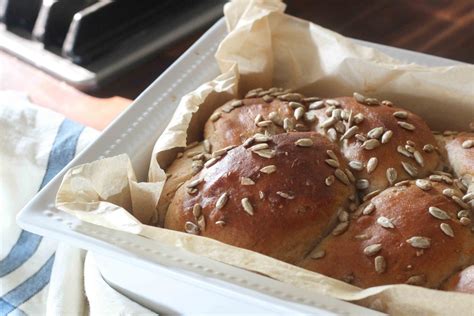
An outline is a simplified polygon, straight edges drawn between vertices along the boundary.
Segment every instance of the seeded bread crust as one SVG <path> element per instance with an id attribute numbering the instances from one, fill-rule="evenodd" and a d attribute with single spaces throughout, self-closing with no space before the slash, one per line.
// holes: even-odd
<path id="1" fill-rule="evenodd" d="M 443 194 L 443 190 L 450 188 L 458 196 L 464 195 L 458 189 L 445 183 L 431 182 L 430 189 L 421 189 L 412 181 L 401 185 L 388 188 L 368 202 L 363 204 L 356 212 L 356 218 L 351 223 L 347 231 L 339 236 L 330 236 L 323 240 L 313 252 L 322 257 L 314 260 L 310 254 L 299 266 L 338 279 L 348 282 L 363 288 L 388 284 L 405 283 L 433 288 L 438 288 L 452 273 L 473 262 L 474 258 L 474 235 L 471 231 L 471 223 L 463 224 L 457 215 L 462 208 L 447 195 Z M 371 209 L 370 204 L 375 207 L 367 216 L 363 214 L 364 209 Z M 429 210 L 434 206 L 442 211 Z"/>
<path id="2" fill-rule="evenodd" d="M 441 288 L 441 289 L 449 291 L 453 291 L 471 294 L 474 294 L 474 265 L 472 265 L 459 272 L 452 276 Z"/>
<path id="3" fill-rule="evenodd" d="M 354 195 L 354 188 L 352 184 L 345 184 L 336 179 L 330 187 L 325 184 L 325 179 L 333 175 L 335 170 L 324 161 L 329 158 L 326 151 L 331 149 L 343 168 L 347 166 L 337 147 L 322 136 L 315 133 L 292 133 L 273 136 L 268 143 L 267 151 L 275 152 L 273 158 L 260 157 L 261 151 L 242 146 L 230 150 L 217 162 L 194 177 L 179 188 L 169 208 L 165 222 L 165 228 L 198 234 L 236 246 L 252 250 L 292 263 L 300 260 L 336 223 L 339 209 L 345 209 L 350 202 L 349 197 Z M 242 185 L 242 177 L 250 179 L 254 184 Z M 199 205 L 199 211 L 192 212 L 195 205 Z M 202 179 L 201 183 L 193 186 L 198 179 Z M 195 187 L 197 192 L 189 194 Z M 242 199 L 248 199 L 246 204 Z"/>

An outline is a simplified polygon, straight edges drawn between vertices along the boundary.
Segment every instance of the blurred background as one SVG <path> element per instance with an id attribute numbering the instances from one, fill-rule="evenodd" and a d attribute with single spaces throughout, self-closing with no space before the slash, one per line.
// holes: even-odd
<path id="1" fill-rule="evenodd" d="M 128 0 L 0 0 L 0 90 L 13 90 L 26 92 L 35 104 L 55 110 L 76 121 L 99 130 L 104 128 L 213 24 L 222 16 L 222 7 L 225 1 L 164 0 L 160 1 L 142 0 L 138 1 Z M 474 64 L 474 0 L 469 0 L 367 0 L 351 1 L 339 0 L 325 1 L 303 0 L 287 0 L 287 13 L 313 22 L 350 37 L 425 53 Z"/>

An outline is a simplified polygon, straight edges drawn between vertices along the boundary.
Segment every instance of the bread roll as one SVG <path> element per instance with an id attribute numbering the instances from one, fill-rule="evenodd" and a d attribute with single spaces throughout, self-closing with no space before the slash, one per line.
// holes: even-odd
<path id="1" fill-rule="evenodd" d="M 275 135 L 267 140 L 263 138 L 227 151 L 217 162 L 202 171 L 178 189 L 166 215 L 165 228 L 197 234 L 215 239 L 236 246 L 256 251 L 287 262 L 298 262 L 320 239 L 331 231 L 336 224 L 339 215 L 350 203 L 349 198 L 354 199 L 354 188 L 343 171 L 348 167 L 337 147 L 322 136 L 315 133 L 291 133 Z"/>
<path id="2" fill-rule="evenodd" d="M 443 285 L 441 289 L 449 291 L 453 291 L 471 294 L 474 294 L 474 264 L 468 267 L 457 273 L 447 280 L 447 282 Z"/>
<path id="3" fill-rule="evenodd" d="M 442 162 L 438 153 L 434 148 L 436 144 L 433 134 L 423 119 L 407 110 L 393 106 L 388 100 L 380 102 L 375 99 L 365 98 L 359 94 L 355 93 L 355 97 L 344 97 L 326 100 L 316 112 L 319 122 L 317 126 L 317 131 L 329 136 L 333 141 L 340 144 L 343 155 L 349 160 L 355 175 L 359 180 L 358 187 L 364 195 L 375 190 L 381 190 L 401 180 L 421 178 L 425 177 L 442 166 Z"/>
<path id="4" fill-rule="evenodd" d="M 460 213 L 463 207 L 450 197 L 453 193 L 458 199 L 464 194 L 455 187 L 442 182 L 418 180 L 405 183 L 387 189 L 362 205 L 356 212 L 361 216 L 352 221 L 347 231 L 339 236 L 330 236 L 323 240 L 313 252 L 299 265 L 304 268 L 365 288 L 374 286 L 399 283 L 404 283 L 434 288 L 438 288 L 447 277 L 464 266 L 474 263 L 474 235 L 471 230 L 472 224 L 465 217 L 470 217 L 466 211 Z"/>
<path id="5" fill-rule="evenodd" d="M 474 133 L 462 132 L 455 135 L 448 136 L 444 136 L 444 145 L 446 152 L 448 161 L 452 168 L 454 173 L 459 177 L 461 177 L 467 174 L 473 176 L 474 176 Z"/>

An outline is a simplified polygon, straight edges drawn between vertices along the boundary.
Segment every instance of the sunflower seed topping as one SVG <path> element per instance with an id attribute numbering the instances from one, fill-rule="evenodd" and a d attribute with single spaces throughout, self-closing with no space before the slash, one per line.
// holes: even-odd
<path id="1" fill-rule="evenodd" d="M 307 122 L 313 123 L 314 122 L 318 119 L 317 118 L 315 111 L 309 111 L 304 113 L 304 120 Z"/>
<path id="2" fill-rule="evenodd" d="M 313 251 L 310 255 L 310 258 L 313 259 L 320 259 L 324 257 L 325 255 L 325 251 L 323 250 L 315 250 L 317 251 Z"/>
<path id="3" fill-rule="evenodd" d="M 394 224 L 392 222 L 389 218 L 383 216 L 379 216 L 381 217 L 377 218 L 377 223 L 383 227 L 386 228 L 395 228 Z"/>
<path id="4" fill-rule="evenodd" d="M 386 176 L 388 181 L 390 185 L 392 185 L 396 182 L 397 178 L 397 173 L 396 169 L 392 168 L 388 168 L 386 171 Z"/>
<path id="5" fill-rule="evenodd" d="M 321 100 L 321 98 L 319 97 L 306 97 L 302 100 L 305 102 L 313 102 Z"/>
<path id="6" fill-rule="evenodd" d="M 355 234 L 354 239 L 359 240 L 365 240 L 370 239 L 370 236 L 366 234 L 358 234 L 360 235 L 356 235 Z"/>
<path id="7" fill-rule="evenodd" d="M 356 188 L 360 190 L 364 190 L 368 188 L 369 186 L 369 181 L 366 179 L 358 179 L 356 182 Z"/>
<path id="8" fill-rule="evenodd" d="M 270 112 L 268 116 L 269 120 L 271 120 L 273 124 L 280 126 L 284 125 L 283 124 L 283 122 L 280 116 L 277 112 L 273 111 L 274 112 Z"/>
<path id="9" fill-rule="evenodd" d="M 186 186 L 188 188 L 194 188 L 199 185 L 199 184 L 203 182 L 203 178 L 200 178 L 193 180 L 189 182 Z"/>
<path id="10" fill-rule="evenodd" d="M 376 148 L 380 146 L 380 142 L 376 139 L 368 139 L 370 140 L 366 140 L 362 145 L 362 149 L 363 148 L 367 150 L 371 150 Z"/>
<path id="11" fill-rule="evenodd" d="M 207 162 L 203 165 L 207 168 L 215 164 L 219 159 L 220 158 L 215 157 L 213 158 L 212 158 L 207 161 L 205 161 Z"/>
<path id="12" fill-rule="evenodd" d="M 472 140 L 465 140 L 462 144 L 462 148 L 467 149 L 474 147 L 474 141 Z"/>
<path id="13" fill-rule="evenodd" d="M 260 169 L 260 172 L 267 174 L 270 174 L 275 172 L 276 170 L 276 166 L 274 165 L 268 165 Z"/>
<path id="14" fill-rule="evenodd" d="M 320 100 L 321 101 L 317 101 L 310 104 L 309 107 L 310 110 L 315 110 L 323 108 L 325 105 L 324 106 L 324 101 Z"/>
<path id="15" fill-rule="evenodd" d="M 262 99 L 266 102 L 268 103 L 272 102 L 274 98 L 272 96 L 268 95 L 264 95 Z"/>
<path id="16" fill-rule="evenodd" d="M 375 206 L 373 203 L 368 203 L 370 204 L 367 204 L 364 208 L 362 212 L 363 215 L 370 215 L 374 211 L 376 207 Z"/>
<path id="17" fill-rule="evenodd" d="M 294 110 L 300 107 L 303 107 L 304 108 L 303 104 L 299 102 L 296 102 L 292 101 L 287 104 Z"/>
<path id="18" fill-rule="evenodd" d="M 406 242 L 415 248 L 425 249 L 430 247 L 431 243 L 431 239 L 426 237 L 418 236 L 414 236 L 406 240 Z"/>
<path id="19" fill-rule="evenodd" d="M 353 126 L 351 127 L 345 131 L 345 133 L 341 136 L 340 140 L 349 139 L 357 133 L 359 129 L 358 126 Z"/>
<path id="20" fill-rule="evenodd" d="M 411 285 L 421 285 L 425 284 L 426 280 L 426 279 L 425 275 L 421 274 L 422 275 L 416 275 L 409 277 L 405 283 Z"/>
<path id="21" fill-rule="evenodd" d="M 352 172 L 347 168 L 345 168 L 344 171 L 346 174 L 350 182 L 354 183 L 356 180 L 356 179 Z"/>
<path id="22" fill-rule="evenodd" d="M 302 99 L 302 95 L 298 93 L 288 93 L 277 97 L 281 100 L 286 101 L 293 101 L 300 102 Z"/>
<path id="23" fill-rule="evenodd" d="M 378 256 L 374 258 L 375 271 L 379 274 L 381 274 L 385 272 L 386 268 L 386 261 L 384 257 L 382 256 Z"/>
<path id="24" fill-rule="evenodd" d="M 258 151 L 264 149 L 268 149 L 269 147 L 270 146 L 266 143 L 261 143 L 254 145 L 249 148 L 252 151 Z"/>
<path id="25" fill-rule="evenodd" d="M 418 175 L 418 169 L 410 163 L 408 162 L 403 162 L 403 161 L 401 162 L 404 169 L 410 176 L 415 177 Z"/>
<path id="26" fill-rule="evenodd" d="M 340 235 L 346 231 L 349 225 L 349 224 L 348 220 L 347 222 L 340 222 L 334 229 L 333 228 L 332 235 L 336 236 Z"/>
<path id="27" fill-rule="evenodd" d="M 470 212 L 467 210 L 460 210 L 457 214 L 458 219 L 459 219 L 463 217 L 470 217 Z"/>
<path id="28" fill-rule="evenodd" d="M 374 128 L 367 133 L 367 136 L 372 139 L 377 139 L 383 134 L 384 130 L 384 128 L 382 127 L 378 127 Z"/>
<path id="29" fill-rule="evenodd" d="M 313 140 L 310 138 L 299 138 L 295 143 L 296 146 L 303 147 L 309 147 L 313 146 Z"/>
<path id="30" fill-rule="evenodd" d="M 364 103 L 365 101 L 365 96 L 362 95 L 362 94 L 355 92 L 353 94 L 354 99 L 358 102 L 360 103 Z"/>
<path id="31" fill-rule="evenodd" d="M 347 222 L 349 219 L 349 213 L 347 211 L 343 210 L 339 213 L 338 218 L 338 220 L 341 222 Z"/>
<path id="32" fill-rule="evenodd" d="M 325 162 L 330 166 L 334 168 L 338 168 L 340 166 L 338 161 L 337 161 L 333 159 L 326 159 Z"/>
<path id="33" fill-rule="evenodd" d="M 222 220 L 219 220 L 215 222 L 215 224 L 222 227 L 225 226 L 226 222 Z"/>
<path id="34" fill-rule="evenodd" d="M 251 185 L 255 185 L 255 182 L 251 179 L 247 177 L 241 177 L 241 185 L 247 186 Z"/>
<path id="35" fill-rule="evenodd" d="M 378 100 L 379 99 L 373 98 L 367 98 L 364 100 L 364 104 L 367 105 L 371 106 L 374 105 L 378 105 L 380 104 Z"/>
<path id="36" fill-rule="evenodd" d="M 393 132 L 390 130 L 388 130 L 384 132 L 381 139 L 381 143 L 384 144 L 388 143 L 392 137 L 393 136 Z"/>
<path id="37" fill-rule="evenodd" d="M 305 111 L 304 107 L 299 107 L 294 110 L 294 116 L 296 120 L 299 120 L 304 116 L 305 112 Z"/>
<path id="38" fill-rule="evenodd" d="M 445 223 L 441 223 L 440 226 L 441 231 L 445 234 L 450 237 L 454 237 L 454 232 L 452 228 L 449 224 Z"/>
<path id="39" fill-rule="evenodd" d="M 186 232 L 191 234 L 198 235 L 200 231 L 198 226 L 192 222 L 188 221 L 187 220 L 184 227 Z"/>
<path id="40" fill-rule="evenodd" d="M 353 120 L 354 122 L 354 124 L 360 124 L 365 118 L 363 114 L 361 113 L 359 113 L 355 115 Z"/>
<path id="41" fill-rule="evenodd" d="M 360 171 L 364 169 L 364 166 L 362 162 L 358 161 L 350 161 L 349 163 L 349 167 L 353 169 L 353 170 Z"/>
<path id="42" fill-rule="evenodd" d="M 321 123 L 321 127 L 324 129 L 328 128 L 334 125 L 338 120 L 336 117 L 332 116 L 331 117 Z"/>
<path id="43" fill-rule="evenodd" d="M 424 166 L 424 159 L 422 155 L 419 151 L 414 151 L 413 155 L 414 155 L 415 160 L 418 164 L 419 165 L 422 167 Z"/>
<path id="44" fill-rule="evenodd" d="M 295 198 L 295 196 L 289 193 L 284 192 L 280 191 L 277 191 L 276 194 L 285 199 L 287 199 L 291 200 Z"/>
<path id="45" fill-rule="evenodd" d="M 193 215 L 195 218 L 199 218 L 201 215 L 202 207 L 200 205 L 196 203 L 193 207 L 192 211 Z"/>
<path id="46" fill-rule="evenodd" d="M 252 152 L 263 158 L 271 159 L 271 158 L 275 157 L 276 153 L 275 150 L 267 149 L 264 149 L 255 151 Z"/>
<path id="47" fill-rule="evenodd" d="M 224 148 L 223 148 L 221 149 L 220 149 L 216 151 L 215 150 L 212 154 L 212 158 L 214 158 L 219 157 L 223 155 L 228 151 Z"/>
<path id="48" fill-rule="evenodd" d="M 365 255 L 370 256 L 372 256 L 378 253 L 382 248 L 382 244 L 378 243 L 370 245 L 366 247 L 365 247 L 363 251 Z"/>
<path id="49" fill-rule="evenodd" d="M 346 185 L 349 185 L 350 183 L 350 182 L 347 176 L 344 172 L 344 171 L 338 168 L 337 168 L 334 173 L 337 179 Z"/>
<path id="50" fill-rule="evenodd" d="M 327 131 L 327 135 L 331 142 L 336 142 L 337 140 L 337 133 L 335 129 L 333 128 L 329 128 Z"/>
<path id="51" fill-rule="evenodd" d="M 402 146 L 400 145 L 398 146 L 397 147 L 397 152 L 401 154 L 406 157 L 411 158 L 412 156 L 413 155 Z"/>
<path id="52" fill-rule="evenodd" d="M 294 127 L 294 122 L 289 118 L 285 118 L 283 121 L 283 126 L 284 130 L 288 132 L 292 130 L 294 130 L 295 126 Z"/>
<path id="53" fill-rule="evenodd" d="M 459 197 L 455 195 L 454 195 L 450 198 L 463 209 L 468 209 L 471 207 L 466 203 Z"/>
<path id="54" fill-rule="evenodd" d="M 217 121 L 221 116 L 221 113 L 220 112 L 216 112 L 214 113 L 210 116 L 210 120 L 213 122 Z"/>
<path id="55" fill-rule="evenodd" d="M 432 185 L 430 181 L 429 180 L 421 179 L 417 179 L 415 183 L 417 187 L 425 191 L 427 191 L 431 189 L 432 187 Z"/>
<path id="56" fill-rule="evenodd" d="M 399 119 L 407 119 L 408 117 L 408 113 L 405 111 L 398 111 L 393 113 L 393 116 Z"/>
<path id="57" fill-rule="evenodd" d="M 427 153 L 429 153 L 433 152 L 435 148 L 434 146 L 430 144 L 427 144 L 423 146 L 423 151 Z"/>
<path id="58" fill-rule="evenodd" d="M 259 127 L 267 127 L 273 124 L 274 123 L 270 120 L 263 120 L 265 121 L 261 121 L 256 124 Z"/>
<path id="59" fill-rule="evenodd" d="M 248 198 L 243 198 L 241 201 L 242 206 L 245 212 L 249 214 L 250 215 L 254 215 L 253 211 L 253 207 L 250 202 Z"/>
<path id="60" fill-rule="evenodd" d="M 376 157 L 372 157 L 368 160 L 367 165 L 367 170 L 368 174 L 372 173 L 376 168 L 378 164 L 378 159 Z"/>
<path id="61" fill-rule="evenodd" d="M 471 224 L 471 219 L 467 217 L 461 217 L 460 219 L 460 223 L 465 226 L 467 226 Z"/>
<path id="62" fill-rule="evenodd" d="M 415 126 L 412 124 L 402 121 L 398 121 L 397 124 L 404 129 L 411 131 L 415 130 Z"/>
<path id="63" fill-rule="evenodd" d="M 201 215 L 197 220 L 198 227 L 200 228 L 200 231 L 205 231 L 206 227 L 206 224 L 205 217 Z"/>
<path id="64" fill-rule="evenodd" d="M 327 186 L 331 186 L 334 182 L 335 181 L 335 177 L 332 175 L 328 176 L 325 180 L 325 183 Z"/>
<path id="65" fill-rule="evenodd" d="M 375 190 L 365 195 L 362 199 L 364 202 L 371 199 L 372 198 L 379 194 L 382 191 L 379 189 L 377 190 Z"/>
<path id="66" fill-rule="evenodd" d="M 428 212 L 434 217 L 441 220 L 445 220 L 450 219 L 450 217 L 447 212 L 437 207 L 433 206 L 431 206 L 430 208 L 429 206 Z"/>
<path id="67" fill-rule="evenodd" d="M 216 203 L 216 208 L 218 209 L 222 209 L 224 207 L 228 200 L 229 196 L 227 192 L 225 192 L 219 197 Z"/>

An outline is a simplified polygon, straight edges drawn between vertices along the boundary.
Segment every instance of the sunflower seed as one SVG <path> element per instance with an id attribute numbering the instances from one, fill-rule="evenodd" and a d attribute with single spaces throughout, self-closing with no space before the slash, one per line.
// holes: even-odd
<path id="1" fill-rule="evenodd" d="M 364 103 L 365 101 L 365 96 L 362 95 L 362 94 L 355 92 L 353 94 L 354 99 L 358 102 L 360 103 Z"/>
<path id="2" fill-rule="evenodd" d="M 201 215 L 197 220 L 197 223 L 200 229 L 200 231 L 205 231 L 206 227 L 206 224 L 205 217 Z"/>
<path id="3" fill-rule="evenodd" d="M 333 128 L 329 128 L 327 131 L 327 135 L 330 141 L 332 142 L 336 142 L 338 137 L 337 138 L 337 133 L 335 129 Z"/>
<path id="4" fill-rule="evenodd" d="M 422 167 L 424 167 L 424 160 L 421 153 L 418 151 L 414 151 L 413 156 L 414 154 L 415 161 Z"/>
<path id="5" fill-rule="evenodd" d="M 370 256 L 372 256 L 378 253 L 382 248 L 382 244 L 378 243 L 370 245 L 366 247 L 365 247 L 363 251 L 365 255 Z"/>
<path id="6" fill-rule="evenodd" d="M 429 153 L 433 152 L 435 148 L 434 147 L 434 146 L 430 144 L 427 144 L 423 146 L 423 151 L 427 153 Z"/>
<path id="7" fill-rule="evenodd" d="M 222 227 L 225 226 L 226 222 L 222 220 L 219 220 L 215 222 L 215 224 Z"/>
<path id="8" fill-rule="evenodd" d="M 408 162 L 403 162 L 403 161 L 401 162 L 404 169 L 410 176 L 415 177 L 418 175 L 418 169 L 410 163 Z"/>
<path id="9" fill-rule="evenodd" d="M 397 152 L 405 156 L 406 157 L 411 158 L 412 156 L 413 155 L 402 146 L 400 145 L 398 146 L 397 147 Z"/>
<path id="10" fill-rule="evenodd" d="M 313 259 L 320 259 L 324 257 L 325 255 L 325 251 L 323 250 L 315 250 L 317 251 L 313 251 L 310 255 L 310 258 Z"/>
<path id="11" fill-rule="evenodd" d="M 403 186 L 409 186 L 410 182 L 410 180 L 404 180 L 397 182 L 394 186 L 398 187 Z"/>
<path id="12" fill-rule="evenodd" d="M 467 149 L 474 147 L 474 140 L 465 140 L 462 144 L 462 148 Z"/>
<path id="13" fill-rule="evenodd" d="M 254 215 L 253 211 L 253 207 L 250 202 L 248 198 L 243 198 L 241 201 L 242 206 L 245 212 L 249 214 L 250 215 Z"/>
<path id="14" fill-rule="evenodd" d="M 246 185 L 244 186 L 253 185 L 256 183 L 253 180 L 247 177 L 241 177 L 241 185 Z"/>
<path id="15" fill-rule="evenodd" d="M 254 145 L 249 148 L 252 151 L 256 151 L 264 149 L 268 149 L 269 147 L 270 146 L 266 143 L 261 143 Z"/>
<path id="16" fill-rule="evenodd" d="M 378 159 L 376 157 L 372 157 L 368 160 L 367 165 L 367 170 L 368 174 L 372 173 L 376 168 L 378 164 Z"/>
<path id="17" fill-rule="evenodd" d="M 438 182 L 442 182 L 443 180 L 442 176 L 436 175 L 430 175 L 429 178 L 432 181 Z"/>
<path id="18" fill-rule="evenodd" d="M 285 199 L 287 199 L 291 200 L 295 198 L 292 194 L 280 191 L 277 191 L 276 194 Z"/>
<path id="19" fill-rule="evenodd" d="M 345 132 L 340 138 L 341 141 L 345 139 L 349 139 L 357 133 L 359 129 L 358 126 L 353 126 L 351 127 L 345 131 Z"/>
<path id="20" fill-rule="evenodd" d="M 457 214 L 458 219 L 459 219 L 463 217 L 470 217 L 470 212 L 467 210 L 460 210 Z"/>
<path id="21" fill-rule="evenodd" d="M 465 226 L 467 226 L 471 224 L 471 219 L 467 217 L 461 217 L 460 219 L 460 223 Z"/>
<path id="22" fill-rule="evenodd" d="M 427 191 L 431 189 L 432 187 L 432 185 L 430 181 L 429 180 L 421 179 L 417 179 L 415 183 L 417 187 L 425 191 Z"/>
<path id="23" fill-rule="evenodd" d="M 356 235 L 355 234 L 354 239 L 359 240 L 365 240 L 370 239 L 370 236 L 366 234 L 358 234 L 360 235 Z"/>
<path id="24" fill-rule="evenodd" d="M 454 232 L 452 228 L 449 224 L 445 223 L 441 223 L 440 225 L 440 229 L 441 229 L 443 233 L 450 237 L 454 237 Z"/>
<path id="25" fill-rule="evenodd" d="M 346 231 L 349 225 L 349 224 L 348 220 L 347 222 L 341 222 L 333 229 L 332 234 L 332 235 L 336 236 L 340 235 Z"/>
<path id="26" fill-rule="evenodd" d="M 212 154 L 212 158 L 220 157 L 221 156 L 225 154 L 226 153 L 228 152 L 223 148 L 213 152 Z"/>
<path id="27" fill-rule="evenodd" d="M 408 151 L 411 155 L 412 154 L 415 152 L 415 148 L 412 146 L 407 144 L 406 146 L 405 144 L 405 148 L 407 152 Z"/>
<path id="28" fill-rule="evenodd" d="M 288 104 L 291 108 L 295 110 L 296 109 L 300 107 L 303 107 L 304 108 L 303 104 L 298 102 L 291 101 L 291 102 L 288 103 Z"/>
<path id="29" fill-rule="evenodd" d="M 341 222 L 347 222 L 349 219 L 349 213 L 346 211 L 342 210 L 339 214 L 338 216 L 338 220 Z"/>
<path id="30" fill-rule="evenodd" d="M 354 183 L 356 180 L 356 179 L 352 172 L 347 168 L 345 168 L 344 171 L 346 174 L 350 182 Z"/>
<path id="31" fill-rule="evenodd" d="M 256 124 L 259 127 L 267 127 L 272 125 L 274 123 L 270 120 L 263 120 L 265 121 L 261 121 Z"/>
<path id="32" fill-rule="evenodd" d="M 325 162 L 330 166 L 334 168 L 338 168 L 340 166 L 338 161 L 337 161 L 333 159 L 326 159 Z"/>
<path id="33" fill-rule="evenodd" d="M 341 106 L 341 104 L 338 100 L 332 99 L 326 99 L 324 102 L 329 106 L 333 106 L 337 107 Z"/>
<path id="34" fill-rule="evenodd" d="M 431 206 L 430 208 L 429 206 L 428 212 L 434 217 L 441 220 L 445 220 L 450 219 L 450 217 L 447 212 L 437 207 L 433 206 Z"/>
<path id="35" fill-rule="evenodd" d="M 335 153 L 333 152 L 335 151 L 330 150 L 326 150 L 326 154 L 332 159 L 337 160 L 335 161 L 339 161 L 339 160 Z"/>
<path id="36" fill-rule="evenodd" d="M 217 121 L 221 116 L 221 113 L 220 112 L 216 112 L 214 113 L 210 116 L 210 120 L 213 122 Z"/>
<path id="37" fill-rule="evenodd" d="M 332 175 L 328 176 L 325 180 L 325 183 L 327 186 L 331 186 L 334 182 L 335 181 L 335 177 Z"/>
<path id="38" fill-rule="evenodd" d="M 306 102 L 313 102 L 321 100 L 321 98 L 319 97 L 307 97 L 303 98 L 303 101 Z"/>
<path id="39" fill-rule="evenodd" d="M 334 125 L 338 120 L 338 119 L 332 116 L 331 117 L 321 123 L 320 126 L 324 129 L 328 128 Z"/>
<path id="40" fill-rule="evenodd" d="M 265 197 L 265 193 L 261 191 L 259 191 L 259 197 L 262 201 Z"/>
<path id="41" fill-rule="evenodd" d="M 356 182 L 356 188 L 360 190 L 364 190 L 368 188 L 369 186 L 369 181 L 366 179 L 358 179 Z"/>
<path id="42" fill-rule="evenodd" d="M 373 98 L 367 98 L 364 100 L 364 104 L 366 105 L 370 105 L 370 106 L 374 105 L 378 105 L 380 104 L 378 100 L 379 99 Z"/>
<path id="43" fill-rule="evenodd" d="M 382 191 L 379 189 L 377 190 L 375 190 L 365 195 L 362 199 L 364 202 L 371 199 L 380 193 Z"/>
<path id="44" fill-rule="evenodd" d="M 384 130 L 384 128 L 382 127 L 378 127 L 374 128 L 367 133 L 367 136 L 372 139 L 377 139 L 383 134 Z"/>
<path id="45" fill-rule="evenodd" d="M 422 275 L 416 275 L 409 277 L 405 283 L 411 285 L 422 285 L 426 283 L 426 279 L 425 275 L 421 274 Z"/>
<path id="46" fill-rule="evenodd" d="M 274 165 L 268 165 L 260 169 L 260 172 L 267 174 L 270 174 L 276 171 L 276 166 Z"/>
<path id="47" fill-rule="evenodd" d="M 261 149 L 263 150 L 254 151 L 252 152 L 263 158 L 271 159 L 271 158 L 275 157 L 276 153 L 275 150 L 267 149 Z"/>
<path id="48" fill-rule="evenodd" d="M 454 195 L 450 198 L 463 209 L 470 209 L 470 206 L 466 203 L 463 201 L 462 200 L 462 199 L 455 195 Z"/>
<path id="49" fill-rule="evenodd" d="M 274 112 L 270 112 L 268 116 L 269 120 L 271 120 L 273 124 L 280 126 L 284 125 L 283 124 L 283 122 L 279 114 L 278 113 L 273 111 Z"/>
<path id="50" fill-rule="evenodd" d="M 268 103 L 272 102 L 274 98 L 272 96 L 268 95 L 264 95 L 263 98 L 264 101 Z"/>
<path id="51" fill-rule="evenodd" d="M 408 113 L 405 111 L 398 111 L 393 113 L 393 116 L 399 119 L 407 119 L 408 117 Z"/>
<path id="52" fill-rule="evenodd" d="M 301 94 L 297 93 L 288 93 L 277 97 L 281 100 L 286 101 L 293 101 L 300 102 L 302 99 L 303 98 Z"/>
<path id="53" fill-rule="evenodd" d="M 310 138 L 299 138 L 295 143 L 296 146 L 303 147 L 312 147 L 313 145 L 313 140 Z"/>
<path id="54" fill-rule="evenodd" d="M 451 184 L 453 183 L 453 179 L 452 181 L 451 177 L 443 175 L 441 175 L 441 177 L 442 181 L 446 183 L 447 184 Z"/>
<path id="55" fill-rule="evenodd" d="M 189 182 L 186 186 L 188 188 L 194 188 L 199 185 L 199 184 L 203 182 L 203 178 L 200 178 L 193 180 Z"/>
<path id="56" fill-rule="evenodd" d="M 305 111 L 304 107 L 299 107 L 294 110 L 294 116 L 296 120 L 299 120 L 304 116 L 305 112 Z"/>
<path id="57" fill-rule="evenodd" d="M 334 173 L 337 179 L 346 185 L 349 185 L 350 183 L 350 182 L 346 174 L 341 169 L 337 168 Z"/>
<path id="58" fill-rule="evenodd" d="M 384 257 L 382 256 L 376 256 L 374 260 L 375 269 L 378 274 L 381 274 L 385 272 L 386 268 L 386 261 Z"/>
<path id="59" fill-rule="evenodd" d="M 384 144 L 388 143 L 392 137 L 393 136 L 393 132 L 390 130 L 388 130 L 384 132 L 381 139 L 381 143 Z"/>
<path id="60" fill-rule="evenodd" d="M 380 142 L 376 139 L 368 139 L 370 140 L 366 140 L 362 145 L 362 149 L 363 148 L 367 150 L 371 150 L 376 148 L 380 146 Z"/>
<path id="61" fill-rule="evenodd" d="M 225 192 L 219 197 L 216 203 L 216 208 L 218 209 L 222 209 L 224 207 L 228 200 L 229 196 L 227 192 Z"/>
<path id="62" fill-rule="evenodd" d="M 283 126 L 284 130 L 288 132 L 294 130 L 294 122 L 289 118 L 285 118 L 283 121 Z"/>
<path id="63" fill-rule="evenodd" d="M 338 133 L 343 134 L 345 133 L 346 129 L 345 125 L 342 121 L 338 121 L 334 126 L 334 127 Z"/>
<path id="64" fill-rule="evenodd" d="M 315 110 L 323 108 L 325 106 L 324 101 L 320 100 L 321 101 L 317 101 L 310 104 L 309 107 L 310 110 Z"/>
<path id="65" fill-rule="evenodd" d="M 411 131 L 415 130 L 415 126 L 412 124 L 402 121 L 398 121 L 397 124 L 404 129 Z"/>
<path id="66" fill-rule="evenodd" d="M 412 246 L 412 247 L 417 248 L 425 249 L 430 247 L 431 243 L 431 239 L 426 237 L 418 236 L 414 236 L 410 238 L 405 241 Z"/>
<path id="67" fill-rule="evenodd" d="M 198 235 L 200 231 L 198 226 L 192 222 L 188 221 L 187 220 L 184 227 L 186 232 L 191 234 Z"/>
<path id="68" fill-rule="evenodd" d="M 396 182 L 397 178 L 397 173 L 396 169 L 392 168 L 388 168 L 386 171 L 386 177 L 390 185 L 392 185 Z"/>
<path id="69" fill-rule="evenodd" d="M 353 170 L 360 171 L 364 169 L 364 164 L 359 161 L 350 161 L 349 163 L 349 167 L 353 169 Z"/>
<path id="70" fill-rule="evenodd" d="M 313 123 L 317 121 L 317 116 L 315 112 L 316 111 L 309 111 L 304 114 L 304 120 L 307 122 Z"/>
<path id="71" fill-rule="evenodd" d="M 363 215 L 370 215 L 374 211 L 376 207 L 375 206 L 373 203 L 368 203 L 370 204 L 367 204 L 364 208 L 362 212 Z"/>
<path id="72" fill-rule="evenodd" d="M 381 105 L 386 105 L 384 106 L 392 107 L 393 105 L 393 103 L 391 101 L 387 100 L 383 100 L 382 102 L 381 100 Z"/>
<path id="73" fill-rule="evenodd" d="M 356 125 L 361 123 L 365 118 L 363 114 L 361 113 L 359 113 L 355 115 L 353 120 Z"/>
<path id="74" fill-rule="evenodd" d="M 383 216 L 379 216 L 381 217 L 377 218 L 377 223 L 383 227 L 386 228 L 395 228 L 394 224 L 392 222 L 389 218 Z"/>
<path id="75" fill-rule="evenodd" d="M 193 207 L 192 211 L 193 215 L 195 218 L 199 218 L 201 215 L 202 207 L 200 205 L 196 203 Z"/>

